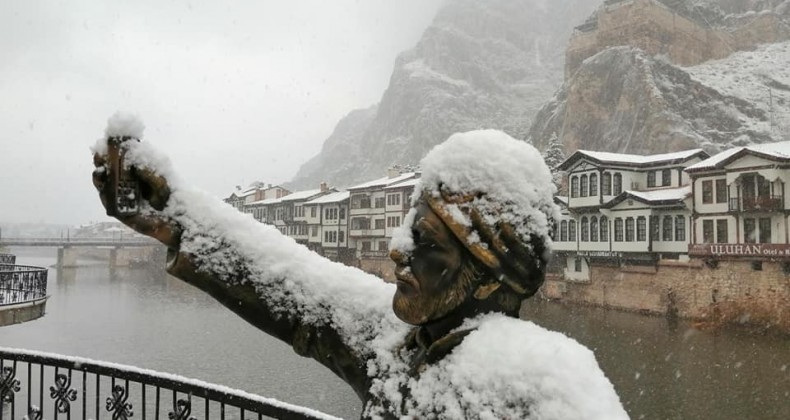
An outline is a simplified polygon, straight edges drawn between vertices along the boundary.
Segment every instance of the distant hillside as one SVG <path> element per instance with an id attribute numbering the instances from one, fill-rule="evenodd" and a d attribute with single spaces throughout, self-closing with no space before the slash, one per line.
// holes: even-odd
<path id="1" fill-rule="evenodd" d="M 443 141 L 452 133 L 479 128 L 499 128 L 518 138 L 525 138 L 534 114 L 562 82 L 565 45 L 573 27 L 589 15 L 600 0 L 454 0 L 441 9 L 416 46 L 398 57 L 387 89 L 377 107 L 353 112 L 343 119 L 324 145 L 320 154 L 301 167 L 290 186 L 294 188 L 308 188 L 323 180 L 341 186 L 382 176 L 392 164 L 415 164 L 435 145 Z"/>

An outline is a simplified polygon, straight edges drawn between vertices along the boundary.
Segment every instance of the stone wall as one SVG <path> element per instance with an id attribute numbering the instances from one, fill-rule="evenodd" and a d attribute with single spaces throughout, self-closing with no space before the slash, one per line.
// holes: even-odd
<path id="1" fill-rule="evenodd" d="M 639 267 L 591 266 L 590 282 L 569 282 L 556 275 L 548 277 L 543 289 L 544 296 L 572 303 L 577 303 L 658 314 L 675 314 L 681 317 L 702 320 L 714 323 L 727 323 L 736 322 L 775 327 L 790 332 L 790 263 L 769 261 L 756 262 L 739 260 L 705 262 L 695 259 L 687 262 L 675 261 L 660 261 L 656 267 Z"/>
<path id="2" fill-rule="evenodd" d="M 587 32 L 578 32 L 570 39 L 566 54 L 566 78 L 573 74 L 584 60 L 609 47 L 618 46 L 633 46 L 641 49 L 652 55 L 666 55 L 672 63 L 683 66 L 695 65 L 709 60 L 724 58 L 736 51 L 751 49 L 761 43 L 781 41 L 790 37 L 789 29 L 775 14 L 765 13 L 745 17 L 734 23 L 734 28 L 715 28 L 701 24 L 677 14 L 665 6 L 653 0 L 632 0 L 612 6 L 605 6 L 600 12 L 597 18 L 597 28 Z"/>

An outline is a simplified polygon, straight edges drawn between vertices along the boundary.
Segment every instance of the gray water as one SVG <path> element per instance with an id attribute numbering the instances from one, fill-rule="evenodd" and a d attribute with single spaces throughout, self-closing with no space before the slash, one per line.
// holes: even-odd
<path id="1" fill-rule="evenodd" d="M 81 268 L 50 271 L 49 299 L 46 316 L 33 322 L 0 328 L 0 345 L 60 353 L 122 363 L 196 378 L 313 408 L 345 418 L 358 418 L 361 404 L 348 386 L 316 362 L 295 355 L 290 347 L 258 331 L 198 290 L 167 275 L 160 269 L 109 269 L 104 261 L 81 260 Z M 594 350 L 603 370 L 612 382 L 633 419 L 790 419 L 790 338 L 756 335 L 737 330 L 712 332 L 698 331 L 685 322 L 671 325 L 661 318 L 589 308 L 580 308 L 529 300 L 521 315 L 553 330 L 564 332 Z M 55 263 L 55 250 L 17 248 L 10 251 L 17 255 L 17 264 L 48 266 Z"/>

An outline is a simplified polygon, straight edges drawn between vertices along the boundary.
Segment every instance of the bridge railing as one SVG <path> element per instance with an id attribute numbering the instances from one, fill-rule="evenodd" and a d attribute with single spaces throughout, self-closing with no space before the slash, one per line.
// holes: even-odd
<path id="1" fill-rule="evenodd" d="M 15 255 L 11 254 L 4 254 L 0 253 L 0 264 L 13 265 L 15 264 L 16 259 Z"/>
<path id="2" fill-rule="evenodd" d="M 126 245 L 154 245 L 159 243 L 151 238 L 139 238 L 135 237 L 131 238 L 126 237 L 114 238 L 12 238 L 4 237 L 0 239 L 0 243 L 13 245 L 26 244 L 51 244 L 55 245 L 62 244 L 73 244 L 77 245 L 82 244 L 102 245 L 100 244 L 113 245 L 123 244 Z"/>
<path id="3" fill-rule="evenodd" d="M 0 413 L 0 420 L 25 418 L 30 420 L 57 419 L 60 414 L 67 419 L 75 418 L 92 419 L 111 418 L 115 420 L 149 419 L 190 420 L 215 418 L 220 419 L 336 419 L 318 411 L 196 380 L 134 367 L 66 356 L 0 347 L 0 401 L 6 401 Z"/>
<path id="4" fill-rule="evenodd" d="M 29 266 L 0 264 L 0 306 L 16 304 L 35 301 L 46 297 L 48 271 L 46 268 Z"/>

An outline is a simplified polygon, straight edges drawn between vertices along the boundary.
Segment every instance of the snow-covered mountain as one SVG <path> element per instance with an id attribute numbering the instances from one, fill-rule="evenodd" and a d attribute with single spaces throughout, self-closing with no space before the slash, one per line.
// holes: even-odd
<path id="1" fill-rule="evenodd" d="M 325 181 L 341 186 L 382 176 L 389 166 L 415 164 L 435 145 L 443 141 L 452 133 L 479 128 L 499 128 L 518 138 L 525 138 L 534 114 L 562 82 L 565 46 L 573 27 L 589 15 L 601 0 L 452 0 L 441 9 L 416 46 L 397 58 L 388 88 L 377 107 L 352 112 L 340 122 L 318 155 L 302 166 L 290 187 L 303 188 Z"/>

